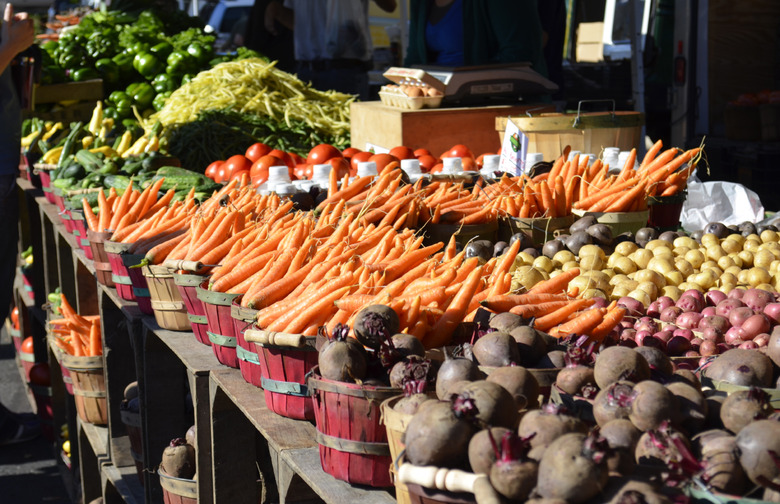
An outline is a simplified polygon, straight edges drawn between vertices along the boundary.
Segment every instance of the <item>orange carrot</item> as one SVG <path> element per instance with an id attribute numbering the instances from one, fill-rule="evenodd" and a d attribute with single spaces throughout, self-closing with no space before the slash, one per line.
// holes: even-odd
<path id="1" fill-rule="evenodd" d="M 637 201 L 640 197 L 643 198 L 645 197 L 644 191 L 646 182 L 642 181 L 633 188 L 627 191 L 618 199 L 607 206 L 605 210 L 607 212 L 619 212 L 626 211 L 632 202 Z"/>
<path id="2" fill-rule="evenodd" d="M 551 313 L 538 318 L 534 322 L 534 327 L 539 330 L 543 331 L 547 331 L 556 325 L 561 324 L 568 316 L 593 304 L 593 299 L 576 299 L 569 302 L 567 305 L 556 310 Z"/>
<path id="3" fill-rule="evenodd" d="M 533 286 L 528 292 L 528 294 L 532 294 L 551 293 L 556 294 L 564 292 L 571 281 L 580 274 L 580 269 L 575 267 L 564 271 L 553 277 L 547 280 L 542 281 Z"/>
<path id="4" fill-rule="evenodd" d="M 569 300 L 560 300 L 558 301 L 549 301 L 536 304 L 522 305 L 517 305 L 508 310 L 509 312 L 526 318 L 539 317 L 549 314 L 556 310 L 569 304 Z"/>
<path id="5" fill-rule="evenodd" d="M 549 333 L 558 337 L 563 337 L 572 334 L 582 335 L 589 334 L 596 326 L 602 322 L 604 316 L 602 309 L 592 308 L 581 313 L 573 319 L 555 328 Z"/>
<path id="6" fill-rule="evenodd" d="M 93 321 L 90 328 L 89 339 L 89 356 L 95 356 L 102 355 L 102 345 L 100 331 L 100 323 L 97 321 Z"/>
<path id="7" fill-rule="evenodd" d="M 94 231 L 98 231 L 98 218 L 94 213 L 91 206 L 86 198 L 82 198 L 82 207 L 85 218 L 87 222 L 88 228 Z"/>
<path id="8" fill-rule="evenodd" d="M 591 340 L 597 342 L 601 342 L 612 330 L 615 327 L 620 323 L 626 313 L 626 309 L 621 306 L 615 306 L 614 308 L 610 309 L 604 317 L 601 323 L 598 324 L 589 334 Z"/>
<path id="9" fill-rule="evenodd" d="M 423 342 L 426 348 L 435 348 L 447 344 L 450 339 L 455 326 L 460 323 L 467 313 L 467 309 L 472 298 L 480 285 L 481 279 L 482 265 L 472 271 L 462 285 L 444 313 L 434 325 L 431 329 L 430 333 L 426 336 Z"/>

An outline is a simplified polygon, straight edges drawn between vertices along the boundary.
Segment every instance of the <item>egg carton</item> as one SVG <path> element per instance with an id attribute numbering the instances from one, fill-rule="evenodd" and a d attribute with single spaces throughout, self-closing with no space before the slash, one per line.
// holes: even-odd
<path id="1" fill-rule="evenodd" d="M 411 97 L 405 94 L 400 88 L 387 86 L 382 86 L 379 93 L 380 99 L 384 105 L 399 108 L 403 108 L 413 110 L 418 110 L 422 108 L 436 108 L 440 107 L 443 97 L 441 96 L 425 96 Z"/>

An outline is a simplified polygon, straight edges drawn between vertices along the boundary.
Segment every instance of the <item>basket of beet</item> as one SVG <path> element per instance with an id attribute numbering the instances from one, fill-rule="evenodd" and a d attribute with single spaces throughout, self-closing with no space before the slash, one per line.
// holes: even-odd
<path id="1" fill-rule="evenodd" d="M 195 429 L 193 425 L 188 431 L 185 438 L 178 438 L 171 440 L 170 444 L 164 449 L 161 462 L 157 472 L 160 478 L 160 484 L 163 490 L 164 504 L 197 504 L 198 497 L 196 474 Z"/>
<path id="2" fill-rule="evenodd" d="M 316 338 L 293 334 L 280 333 L 261 330 L 254 327 L 239 333 L 238 339 L 257 349 L 256 358 L 258 359 L 259 379 L 249 382 L 263 388 L 267 407 L 276 413 L 289 418 L 310 420 L 314 420 L 313 402 L 307 387 L 307 376 L 313 367 L 317 365 L 318 355 L 315 345 Z"/>

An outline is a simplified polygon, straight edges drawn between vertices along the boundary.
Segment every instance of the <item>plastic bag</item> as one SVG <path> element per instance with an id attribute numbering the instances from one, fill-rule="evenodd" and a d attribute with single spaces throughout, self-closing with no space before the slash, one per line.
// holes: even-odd
<path id="1" fill-rule="evenodd" d="M 681 226 L 688 232 L 703 229 L 711 222 L 720 222 L 726 225 L 737 225 L 745 221 L 756 222 L 764 218 L 764 208 L 758 195 L 741 184 L 722 181 L 701 182 L 695 174 L 688 179 L 688 194 L 683 206 L 680 218 Z"/>

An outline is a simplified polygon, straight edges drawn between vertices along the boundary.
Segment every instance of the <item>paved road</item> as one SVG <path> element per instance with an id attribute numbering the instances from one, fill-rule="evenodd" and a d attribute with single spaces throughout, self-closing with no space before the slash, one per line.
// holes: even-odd
<path id="1" fill-rule="evenodd" d="M 52 445 L 43 436 L 35 440 L 20 444 L 0 447 L 0 502 L 4 504 L 71 504 L 59 470 L 53 458 Z M 31 412 L 31 406 L 27 398 L 24 385 L 18 372 L 14 358 L 14 349 L 10 338 L 0 325 L 0 401 L 11 410 L 17 412 Z"/>

